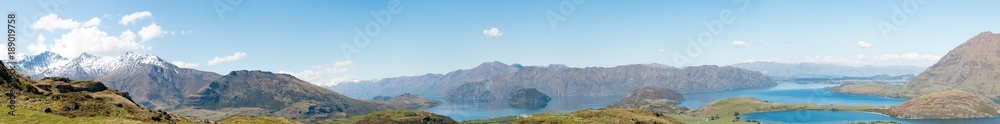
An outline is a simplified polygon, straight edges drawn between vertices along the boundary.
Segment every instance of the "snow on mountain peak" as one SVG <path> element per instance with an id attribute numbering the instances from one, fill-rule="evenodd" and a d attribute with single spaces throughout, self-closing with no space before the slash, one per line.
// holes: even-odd
<path id="1" fill-rule="evenodd" d="M 149 64 L 165 68 L 172 68 L 177 67 L 161 59 L 157 56 L 150 54 L 139 54 L 131 52 L 127 52 L 125 55 L 114 57 L 108 57 L 98 56 L 87 53 L 83 53 L 78 57 L 71 59 L 60 56 L 57 54 L 49 52 L 43 52 L 43 53 L 26 57 L 26 59 L 19 61 L 19 70 L 33 76 L 50 76 L 89 77 L 96 76 L 105 74 L 118 68 L 126 67 L 127 68 L 134 68 L 141 64 Z"/>

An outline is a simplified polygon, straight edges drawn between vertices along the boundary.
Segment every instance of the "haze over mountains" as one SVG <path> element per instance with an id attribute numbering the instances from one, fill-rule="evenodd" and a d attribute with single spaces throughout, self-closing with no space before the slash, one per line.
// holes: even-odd
<path id="1" fill-rule="evenodd" d="M 863 66 L 859 67 L 829 64 L 803 63 L 788 63 L 766 62 L 748 62 L 744 63 L 738 63 L 729 66 L 758 71 L 774 78 L 799 78 L 806 77 L 829 76 L 863 77 L 867 76 L 886 75 L 892 76 L 912 74 L 914 75 L 919 74 L 925 70 L 925 67 L 907 66 Z"/>

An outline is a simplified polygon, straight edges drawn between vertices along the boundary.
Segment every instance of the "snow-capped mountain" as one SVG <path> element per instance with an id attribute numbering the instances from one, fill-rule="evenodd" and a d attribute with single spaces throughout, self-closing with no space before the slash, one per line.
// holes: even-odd
<path id="1" fill-rule="evenodd" d="M 165 61 L 154 55 L 148 54 L 140 54 L 129 52 L 124 55 L 116 57 L 105 57 L 97 56 L 87 53 L 83 53 L 76 58 L 70 59 L 51 52 L 44 52 L 37 55 L 28 56 L 18 62 L 18 71 L 28 75 L 35 79 L 42 77 L 56 76 L 82 80 L 92 80 L 109 72 L 122 67 L 133 67 L 137 64 L 149 64 L 165 68 L 175 68 L 177 67 Z"/>
<path id="2" fill-rule="evenodd" d="M 93 80 L 101 82 L 112 88 L 129 92 L 133 100 L 142 107 L 157 109 L 166 109 L 178 104 L 183 100 L 184 96 L 195 92 L 202 87 L 222 76 L 218 74 L 192 69 L 178 67 L 152 54 L 140 54 L 129 52 L 124 55 L 113 57 L 103 57 L 85 53 L 75 58 L 66 58 L 51 52 L 44 52 L 37 55 L 27 56 L 16 65 L 19 72 L 29 75 L 34 79 L 39 79 L 43 77 L 64 77 L 77 80 Z"/>

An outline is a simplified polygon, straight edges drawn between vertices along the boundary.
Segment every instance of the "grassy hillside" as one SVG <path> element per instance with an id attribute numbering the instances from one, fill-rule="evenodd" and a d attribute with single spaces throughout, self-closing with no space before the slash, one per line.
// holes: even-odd
<path id="1" fill-rule="evenodd" d="M 919 96 L 917 92 L 907 89 L 902 86 L 884 84 L 876 83 L 846 83 L 839 86 L 831 88 L 831 91 L 834 92 L 852 94 L 857 94 L 870 95 L 890 97 L 897 98 L 913 98 Z"/>
<path id="2" fill-rule="evenodd" d="M 537 114 L 514 123 L 532 123 L 530 124 L 539 123 L 649 123 L 672 124 L 683 124 L 683 122 L 667 115 L 648 110 L 640 109 L 586 109 L 570 113 L 562 114 Z"/>
<path id="3" fill-rule="evenodd" d="M 975 94 L 958 90 L 951 90 L 949 91 L 936 92 L 912 99 L 900 105 L 892 110 L 892 116 L 900 118 L 917 119 L 942 119 L 965 118 L 978 118 L 995 117 L 999 114 L 1000 106 L 985 97 Z"/>
<path id="4" fill-rule="evenodd" d="M 237 116 L 233 116 L 222 120 L 221 123 L 226 124 L 302 124 L 300 123 L 286 118 L 274 117 L 259 117 Z"/>
<path id="5" fill-rule="evenodd" d="M 385 111 L 379 111 L 364 115 L 351 117 L 351 118 L 343 120 L 339 120 L 331 122 L 326 122 L 329 124 L 353 124 L 358 123 L 369 124 L 408 124 L 415 123 L 448 124 L 453 124 L 458 123 L 449 117 L 435 114 L 427 112 L 411 110 L 387 110 Z"/>

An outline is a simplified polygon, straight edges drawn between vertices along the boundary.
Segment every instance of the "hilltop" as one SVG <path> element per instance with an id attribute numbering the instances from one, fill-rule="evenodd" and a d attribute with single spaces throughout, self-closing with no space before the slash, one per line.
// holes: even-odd
<path id="1" fill-rule="evenodd" d="M 944 119 L 967 118 L 977 118 L 996 117 L 1000 111 L 1000 106 L 986 98 L 972 93 L 956 90 L 948 90 L 950 91 L 945 91 L 928 94 L 910 100 L 892 109 L 892 115 L 898 118 L 915 119 Z"/>
<path id="2" fill-rule="evenodd" d="M 667 89 L 655 87 L 642 87 L 630 93 L 627 97 L 608 106 L 608 108 L 636 108 L 652 110 L 663 113 L 674 114 L 689 110 L 688 108 L 681 106 L 674 106 L 677 104 L 686 99 L 679 93 L 675 91 Z"/>

